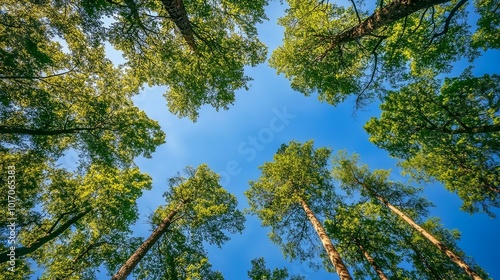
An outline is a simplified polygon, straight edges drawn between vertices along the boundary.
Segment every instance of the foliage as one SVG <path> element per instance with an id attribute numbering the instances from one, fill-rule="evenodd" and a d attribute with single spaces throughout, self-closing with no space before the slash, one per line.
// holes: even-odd
<path id="1" fill-rule="evenodd" d="M 425 178 L 430 176 L 444 183 L 446 188 L 457 193 L 464 203 L 462 208 L 468 212 L 484 211 L 491 214 L 488 207 L 500 207 L 499 195 L 500 174 L 498 157 L 500 138 L 500 120 L 499 116 L 500 104 L 500 75 L 485 75 L 481 77 L 473 77 L 469 71 L 465 71 L 459 78 L 447 78 L 439 90 L 439 80 L 432 79 L 420 80 L 388 94 L 381 105 L 382 113 L 380 118 L 371 118 L 364 128 L 370 135 L 370 140 L 378 146 L 387 150 L 390 155 L 406 160 L 401 164 L 416 177 Z"/>
<path id="2" fill-rule="evenodd" d="M 15 213 L 21 222 L 17 240 L 16 256 L 22 261 L 28 259 L 45 268 L 41 279 L 53 279 L 57 278 L 72 279 L 95 279 L 96 271 L 101 264 L 116 257 L 116 248 L 128 242 L 129 228 L 138 218 L 136 202 L 142 191 L 151 187 L 151 178 L 147 175 L 140 173 L 137 168 L 126 169 L 122 170 L 115 168 L 98 165 L 92 165 L 82 172 L 70 172 L 50 166 L 43 173 L 34 184 L 40 186 L 37 190 L 38 195 L 27 200 L 33 204 L 27 212 L 20 211 Z"/>
<path id="3" fill-rule="evenodd" d="M 208 104 L 216 108 L 227 108 L 234 100 L 234 90 L 248 87 L 249 77 L 244 75 L 244 66 L 253 66 L 264 61 L 266 48 L 257 38 L 256 25 L 265 19 L 264 8 L 267 0 L 251 1 L 240 1 L 224 0 L 208 2 L 202 1 L 179 1 L 185 7 L 183 17 L 188 18 L 187 24 L 196 41 L 196 50 L 188 47 L 176 19 L 164 9 L 174 1 L 168 0 L 151 2 L 138 0 L 114 1 L 88 1 L 84 0 L 42 1 L 18 3 L 10 0 L 3 3 L 7 7 L 0 17 L 2 62 L 0 69 L 3 85 L 13 95 L 17 88 L 13 84 L 23 83 L 31 93 L 40 92 L 51 95 L 51 91 L 37 88 L 37 84 L 55 84 L 48 78 L 57 77 L 66 81 L 65 76 L 70 73 L 76 75 L 85 64 L 92 69 L 79 76 L 79 81 L 70 80 L 61 85 L 77 92 L 88 90 L 93 83 L 103 84 L 129 95 L 136 94 L 138 86 L 145 82 L 151 85 L 164 85 L 168 86 L 166 94 L 170 111 L 180 116 L 188 116 L 195 121 L 201 105 Z M 110 76 L 99 74 L 103 69 L 101 62 L 91 59 L 95 52 L 99 55 L 107 42 L 122 53 L 126 60 L 120 72 L 126 72 L 125 87 Z M 62 45 L 69 49 L 70 54 L 62 52 Z M 73 98 L 78 98 L 78 94 L 74 94 Z"/>
<path id="4" fill-rule="evenodd" d="M 272 271 L 266 267 L 265 260 L 263 257 L 251 260 L 252 267 L 250 271 L 248 271 L 248 275 L 249 279 L 254 280 L 284 280 L 288 279 L 293 280 L 304 280 L 305 278 L 301 276 L 296 275 L 289 278 L 288 270 L 285 268 L 280 269 L 276 268 Z"/>
<path id="5" fill-rule="evenodd" d="M 175 1 L 138 1 L 99 1 L 101 5 L 92 5 L 92 1 L 81 1 L 94 18 L 107 17 L 114 19 L 105 33 L 112 46 L 123 53 L 133 76 L 150 85 L 164 85 L 168 86 L 165 96 L 168 102 L 169 111 L 181 117 L 188 117 L 195 121 L 198 116 L 198 111 L 201 106 L 207 104 L 217 109 L 224 108 L 233 103 L 235 90 L 247 87 L 250 78 L 244 75 L 243 66 L 254 66 L 265 60 L 266 47 L 258 40 L 256 25 L 266 18 L 263 7 L 268 4 L 266 0 L 249 1 L 220 0 L 211 2 L 195 0 L 177 2 L 185 7 L 184 11 L 177 11 L 188 21 L 186 26 L 179 25 L 174 15 L 169 13 L 166 7 Z M 186 32 L 192 37 L 193 43 L 186 41 Z"/>
<path id="6" fill-rule="evenodd" d="M 154 279 L 176 279 L 180 277 L 184 279 L 222 279 L 222 275 L 218 272 L 212 272 L 203 247 L 203 243 L 214 244 L 220 247 L 223 243 L 229 240 L 227 233 L 238 233 L 244 229 L 244 215 L 238 210 L 236 197 L 228 192 L 219 184 L 220 176 L 209 169 L 206 164 L 202 164 L 198 168 L 186 167 L 185 171 L 186 177 L 180 174 L 169 179 L 169 188 L 165 193 L 166 204 L 157 208 L 151 219 L 155 229 L 151 235 L 133 252 L 114 276 L 113 279 L 123 279 L 146 257 L 145 261 L 135 273 L 139 278 Z M 116 271 L 117 267 L 112 267 L 109 271 Z M 165 265 L 151 269 L 161 263 Z"/>
<path id="7" fill-rule="evenodd" d="M 481 16 L 477 22 L 478 29 L 473 36 L 473 44 L 474 46 L 483 48 L 484 50 L 489 49 L 496 49 L 500 48 L 500 3 L 496 0 L 476 0 L 476 7 L 477 13 Z"/>
<path id="8" fill-rule="evenodd" d="M 400 265 L 404 260 L 404 255 L 398 243 L 399 238 L 397 232 L 394 231 L 396 225 L 390 215 L 386 208 L 381 205 L 365 199 L 361 199 L 349 205 L 339 203 L 330 211 L 334 213 L 330 218 L 325 221 L 325 227 L 329 235 L 334 237 L 337 243 L 337 247 L 344 260 L 349 267 L 353 269 L 353 275 L 355 279 L 374 279 L 378 277 L 374 269 L 373 265 L 368 262 L 365 252 L 374 259 L 374 263 L 385 275 L 388 279 L 414 279 L 411 274 Z"/>
<path id="9" fill-rule="evenodd" d="M 320 244 L 313 238 L 316 234 L 308 219 L 304 214 L 300 201 L 304 200 L 314 213 L 321 214 L 324 206 L 331 203 L 331 199 L 334 194 L 330 175 L 327 166 L 331 151 L 326 148 L 314 149 L 313 142 L 309 141 L 303 144 L 292 141 L 287 145 L 283 145 L 274 156 L 274 161 L 265 163 L 258 168 L 263 172 L 257 181 L 250 181 L 251 188 L 245 192 L 249 202 L 249 212 L 258 216 L 264 226 L 271 226 L 271 231 L 269 236 L 273 242 L 280 246 L 285 256 L 291 259 L 298 259 L 302 261 L 311 260 L 317 256 Z"/>
<path id="10" fill-rule="evenodd" d="M 336 209 L 336 215 L 327 224 L 327 229 L 333 230 L 337 237 L 348 236 L 352 239 L 341 241 L 339 245 L 343 253 L 347 255 L 346 260 L 353 261 L 352 257 L 356 257 L 354 248 L 345 247 L 354 244 L 358 241 L 367 249 L 371 249 L 380 266 L 393 273 L 393 277 L 409 279 L 470 279 L 458 265 L 452 262 L 444 252 L 423 235 L 389 210 L 387 205 L 381 202 L 381 198 L 396 207 L 412 220 L 420 225 L 447 248 L 466 261 L 484 280 L 488 275 L 469 257 L 458 247 L 457 242 L 461 236 L 458 230 L 449 230 L 443 227 L 438 218 L 432 217 L 427 219 L 429 208 L 433 205 L 419 194 L 420 189 L 397 182 L 393 182 L 389 178 L 390 172 L 386 170 L 378 170 L 370 171 L 367 165 L 358 165 L 358 155 L 347 156 L 345 152 L 340 152 L 334 159 L 333 175 L 335 179 L 339 180 L 342 188 L 355 197 L 359 197 L 359 202 L 347 207 Z M 358 273 L 366 276 L 367 268 L 360 268 Z M 412 264 L 409 271 L 401 264 L 405 262 Z"/>
<path id="11" fill-rule="evenodd" d="M 198 168 L 186 167 L 185 172 L 188 177 L 178 175 L 169 179 L 169 189 L 164 195 L 166 202 L 166 206 L 161 206 L 157 209 L 153 218 L 153 223 L 158 223 L 161 217 L 181 204 L 180 217 L 176 220 L 176 224 L 180 227 L 185 227 L 189 229 L 190 233 L 196 235 L 206 242 L 220 246 L 229 239 L 224 232 L 234 233 L 241 232 L 244 228 L 244 215 L 237 208 L 237 200 L 235 196 L 223 188 L 220 184 L 220 176 L 211 170 L 206 164 L 202 164 Z"/>
<path id="12" fill-rule="evenodd" d="M 157 122 L 150 119 L 132 103 L 130 97 L 138 93 L 138 82 L 125 74 L 123 67 L 117 68 L 105 55 L 104 47 L 93 42 L 78 26 L 84 20 L 72 10 L 65 14 L 58 12 L 61 7 L 25 2 L 7 1 L 8 9 L 2 14 L 0 28 L 2 35 L 0 42 L 0 48 L 3 54 L 0 59 L 0 89 L 3 93 L 0 97 L 0 142 L 2 146 L 21 151 L 32 150 L 55 160 L 71 149 L 79 152 L 82 163 L 96 162 L 119 166 L 130 166 L 134 158 L 141 155 L 150 158 L 156 147 L 164 142 L 165 136 Z"/>
<path id="13" fill-rule="evenodd" d="M 136 279 L 185 279 L 222 280 L 224 279 L 221 273 L 217 271 L 212 271 L 211 265 L 208 261 L 208 257 L 203 247 L 202 241 L 198 236 L 190 234 L 174 228 L 165 235 L 161 237 L 151 250 L 140 263 L 135 273 Z"/>
<path id="14" fill-rule="evenodd" d="M 382 83 L 395 87 L 411 77 L 420 76 L 430 69 L 438 73 L 451 71 L 451 63 L 461 58 L 473 58 L 478 54 L 470 46 L 470 33 L 465 22 L 466 13 L 463 8 L 463 1 L 419 1 L 429 4 L 414 12 L 412 5 L 418 7 L 419 3 L 391 1 L 375 10 L 369 17 L 367 11 L 362 11 L 365 1 L 351 1 L 353 5 L 346 7 L 330 2 L 312 0 L 306 1 L 290 0 L 286 15 L 278 21 L 285 29 L 285 36 L 283 45 L 273 52 L 270 62 L 271 66 L 291 80 L 292 88 L 306 95 L 317 92 L 320 100 L 335 105 L 343 101 L 350 95 L 356 95 L 358 106 L 373 98 L 376 93 L 383 95 Z M 371 18 L 376 18 L 378 22 L 370 24 L 364 23 Z M 379 16 L 385 10 L 385 16 Z"/>

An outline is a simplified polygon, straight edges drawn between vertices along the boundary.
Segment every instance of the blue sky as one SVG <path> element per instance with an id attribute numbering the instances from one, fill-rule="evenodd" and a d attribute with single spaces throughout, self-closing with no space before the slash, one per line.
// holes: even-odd
<path id="1" fill-rule="evenodd" d="M 335 151 L 343 149 L 360 154 L 362 162 L 367 164 L 373 169 L 394 169 L 394 179 L 399 176 L 393 159 L 368 141 L 368 136 L 362 127 L 369 118 L 379 114 L 378 104 L 373 104 L 353 114 L 354 104 L 351 99 L 336 107 L 319 102 L 315 96 L 307 97 L 290 89 L 288 80 L 275 74 L 275 70 L 264 64 L 257 67 L 247 69 L 246 73 L 254 79 L 249 91 L 238 91 L 234 105 L 229 110 L 216 112 L 213 108 L 203 107 L 197 122 L 193 123 L 187 119 L 180 119 L 168 112 L 163 94 L 164 88 L 148 88 L 134 98 L 134 102 L 152 118 L 159 121 L 167 136 L 166 143 L 158 148 L 152 159 L 137 159 L 136 162 L 143 172 L 149 173 L 153 179 L 154 187 L 138 200 L 141 217 L 134 229 L 136 235 L 147 237 L 150 233 L 146 217 L 158 206 L 164 203 L 162 195 L 167 185 L 167 179 L 188 165 L 195 167 L 206 162 L 213 170 L 222 175 L 222 185 L 239 198 L 240 209 L 248 206 L 243 193 L 249 188 L 248 181 L 257 179 L 261 175 L 257 167 L 270 160 L 281 144 L 291 140 L 304 141 L 314 139 L 316 147 L 328 146 Z M 262 228 L 256 217 L 248 216 L 244 234 L 234 235 L 222 248 L 208 247 L 210 261 L 214 269 L 222 272 L 226 279 L 246 279 L 251 259 L 264 256 L 269 267 L 287 267 L 292 274 L 302 274 L 308 279 L 338 279 L 338 275 L 309 269 L 306 264 L 291 263 L 284 259 L 278 247 L 271 243 L 267 236 L 269 228 Z M 472 257 L 494 278 L 500 277 L 500 269 L 494 253 L 500 251 L 498 236 L 500 232 L 500 222 L 481 214 L 471 215 L 459 211 L 461 201 L 438 184 L 426 188 L 424 195 L 437 205 L 430 214 L 440 217 L 447 228 L 457 228 L 463 233 L 459 246 Z M 260 26 L 260 38 L 269 48 L 269 53 L 281 43 L 283 29 L 276 24 L 277 18 L 283 14 L 284 7 L 274 0 L 266 11 L 270 20 Z M 498 72 L 498 67 L 491 63 L 492 59 L 499 57 L 499 52 L 491 52 L 476 62 L 475 74 Z"/>

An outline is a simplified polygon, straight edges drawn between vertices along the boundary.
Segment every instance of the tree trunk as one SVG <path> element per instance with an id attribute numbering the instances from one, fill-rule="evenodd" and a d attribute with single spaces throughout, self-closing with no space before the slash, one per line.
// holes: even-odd
<path id="1" fill-rule="evenodd" d="M 339 254 L 333 245 L 325 230 L 320 222 L 309 207 L 303 199 L 300 202 L 307 216 L 312 224 L 318 235 L 327 253 L 341 280 L 353 280 L 348 270 L 342 260 Z"/>
<path id="2" fill-rule="evenodd" d="M 75 133 L 81 131 L 90 131 L 99 129 L 101 128 L 95 127 L 72 128 L 66 129 L 45 130 L 39 129 L 33 129 L 20 127 L 0 126 L 0 134 L 19 134 L 39 136 L 46 136 L 66 134 L 70 134 Z"/>
<path id="3" fill-rule="evenodd" d="M 420 233 L 425 237 L 432 243 L 443 253 L 447 255 L 450 259 L 452 261 L 463 269 L 469 275 L 475 280 L 481 280 L 482 278 L 467 264 L 463 261 L 460 257 L 450 250 L 442 243 L 431 234 L 419 225 L 409 217 L 397 208 L 391 204 L 384 198 L 378 194 L 370 188 L 363 184 L 361 185 L 372 195 L 385 205 L 397 215 L 406 222 L 413 228 Z"/>
<path id="4" fill-rule="evenodd" d="M 392 2 L 378 10 L 356 26 L 344 32 L 333 37 L 331 41 L 332 44 L 346 43 L 363 37 L 370 34 L 379 28 L 390 24 L 414 13 L 422 9 L 428 8 L 438 4 L 452 1 L 450 0 L 393 0 Z"/>
<path id="5" fill-rule="evenodd" d="M 179 29 L 184 39 L 192 51 L 196 51 L 197 49 L 194 37 L 194 33 L 188 17 L 187 12 L 183 3 L 183 0 L 161 0 L 171 19 L 174 23 Z"/>
<path id="6" fill-rule="evenodd" d="M 494 125 L 489 125 L 476 127 L 470 128 L 461 128 L 453 130 L 448 131 L 452 134 L 468 134 L 485 133 L 489 133 L 496 132 L 500 131 L 500 124 L 492 124 Z"/>
<path id="7" fill-rule="evenodd" d="M 48 242 L 52 240 L 61 234 L 72 225 L 76 223 L 78 220 L 82 219 L 85 215 L 91 211 L 91 208 L 89 208 L 82 212 L 81 212 L 72 218 L 67 221 L 56 230 L 51 232 L 35 241 L 35 242 L 28 247 L 24 247 L 16 248 L 15 253 L 17 258 L 24 256 L 33 252 Z M 4 252 L 0 254 L 0 263 L 9 261 L 9 257 L 7 254 L 10 252 Z"/>
<path id="8" fill-rule="evenodd" d="M 359 248 L 365 257 L 372 267 L 376 272 L 380 279 L 384 280 L 388 280 L 388 278 L 380 268 L 375 261 L 371 256 L 364 248 L 360 243 L 357 243 L 358 248 Z"/>
<path id="9" fill-rule="evenodd" d="M 118 271 L 110 280 L 124 280 L 133 270 L 149 250 L 159 239 L 168 229 L 171 224 L 173 219 L 178 212 L 180 207 L 175 208 L 177 209 L 172 210 L 166 218 L 164 218 L 160 224 L 153 232 L 139 247 L 129 258 Z"/>
<path id="10" fill-rule="evenodd" d="M 404 234 L 402 234 L 404 240 L 408 246 L 412 249 L 415 254 L 415 257 L 422 263 L 424 267 L 430 274 L 433 278 L 432 279 L 438 280 L 442 280 L 443 278 L 429 263 L 426 258 L 422 254 L 418 248 L 413 244 L 409 237 Z"/>
<path id="11" fill-rule="evenodd" d="M 355 26 L 337 35 L 329 37 L 329 43 L 330 45 L 324 53 L 317 58 L 318 60 L 322 60 L 327 54 L 338 46 L 338 45 L 357 40 L 365 36 L 372 34 L 372 32 L 382 27 L 390 24 L 414 13 L 422 9 L 428 8 L 438 4 L 452 1 L 450 0 L 393 0 L 392 2 L 383 7 Z"/>

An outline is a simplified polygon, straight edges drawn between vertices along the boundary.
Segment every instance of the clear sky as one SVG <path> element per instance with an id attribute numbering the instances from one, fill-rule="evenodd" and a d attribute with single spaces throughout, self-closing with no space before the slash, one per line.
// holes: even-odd
<path id="1" fill-rule="evenodd" d="M 342 149 L 360 154 L 361 162 L 368 164 L 373 169 L 394 169 L 394 179 L 399 176 L 393 159 L 368 141 L 368 136 L 362 127 L 371 116 L 378 116 L 380 112 L 376 103 L 354 113 L 354 102 L 348 101 L 336 107 L 319 102 L 315 96 L 306 97 L 290 88 L 288 80 L 275 74 L 275 70 L 264 64 L 257 67 L 247 69 L 246 73 L 254 79 L 249 91 L 238 91 L 234 105 L 229 110 L 217 112 L 208 106 L 201 109 L 198 122 L 194 123 L 187 119 L 180 119 L 168 112 L 163 94 L 165 88 L 149 88 L 134 98 L 134 102 L 152 118 L 159 121 L 167 136 L 166 143 L 158 148 L 152 159 L 136 159 L 137 163 L 143 172 L 149 173 L 153 177 L 154 188 L 143 195 L 138 201 L 141 218 L 133 230 L 136 235 L 147 237 L 150 233 L 147 217 L 156 207 L 164 203 L 162 195 L 167 185 L 167 179 L 188 165 L 195 167 L 205 162 L 216 172 L 222 175 L 222 185 L 238 197 L 241 210 L 248 206 L 243 193 L 249 188 L 248 181 L 258 179 L 260 172 L 257 167 L 270 160 L 280 145 L 291 140 L 306 141 L 313 138 L 316 147 L 328 146 L 335 151 Z M 214 269 L 222 272 L 226 279 L 247 279 L 247 270 L 251 268 L 250 260 L 259 257 L 265 257 L 268 267 L 287 267 L 292 274 L 302 274 L 308 279 L 338 279 L 338 275 L 309 269 L 306 264 L 291 263 L 284 259 L 278 247 L 271 243 L 267 236 L 269 229 L 260 227 L 260 222 L 256 217 L 248 216 L 244 234 L 234 235 L 222 248 L 208 247 L 210 261 Z M 430 214 L 440 217 L 447 228 L 457 228 L 463 233 L 459 246 L 494 278 L 500 278 L 500 269 L 496 252 L 500 252 L 500 223 L 498 219 L 492 219 L 482 214 L 470 215 L 459 211 L 460 202 L 456 195 L 450 193 L 439 185 L 426 187 L 424 195 L 437 205 Z M 260 38 L 269 48 L 269 53 L 281 43 L 283 29 L 275 23 L 277 18 L 283 14 L 284 7 L 274 0 L 266 11 L 270 20 L 260 26 Z M 498 65 L 493 65 L 492 61 L 499 58 L 499 52 L 491 52 L 476 62 L 475 74 L 498 72 Z"/>

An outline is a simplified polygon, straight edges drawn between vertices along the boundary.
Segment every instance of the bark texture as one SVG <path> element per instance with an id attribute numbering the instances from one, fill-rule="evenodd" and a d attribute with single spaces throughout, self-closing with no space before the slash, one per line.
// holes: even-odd
<path id="1" fill-rule="evenodd" d="M 379 28 L 385 26 L 412 14 L 420 10 L 451 1 L 452 0 L 393 0 L 392 2 L 378 10 L 359 24 L 344 32 L 333 37 L 330 43 L 335 44 L 350 42 L 370 34 Z"/>
<path id="2" fill-rule="evenodd" d="M 419 225 L 408 216 L 390 203 L 383 197 L 379 195 L 374 191 L 370 188 L 365 185 L 362 186 L 367 190 L 382 203 L 388 207 L 392 211 L 411 226 L 414 229 L 425 237 L 439 249 L 443 253 L 447 255 L 450 259 L 452 261 L 463 269 L 470 276 L 475 280 L 482 280 L 482 278 L 467 264 L 460 257 L 450 250 L 441 242 L 430 233 Z"/>
<path id="3" fill-rule="evenodd" d="M 196 51 L 197 49 L 193 30 L 190 22 L 188 16 L 186 9 L 182 0 L 162 0 L 163 5 L 167 11 L 171 19 L 180 31 L 185 41 L 192 51 Z"/>
<path id="4" fill-rule="evenodd" d="M 366 250 L 360 243 L 356 244 L 372 267 L 374 269 L 381 280 L 389 280 L 388 278 L 378 265 L 375 260 Z"/>
<path id="5" fill-rule="evenodd" d="M 363 37 L 371 34 L 376 30 L 382 27 L 404 18 L 420 10 L 451 1 L 452 0 L 393 0 L 393 1 L 380 9 L 362 21 L 357 25 L 337 35 L 329 37 L 329 48 L 321 55 L 317 59 L 321 60 L 331 51 L 337 48 L 341 44 L 342 44 L 357 40 Z"/>
<path id="6" fill-rule="evenodd" d="M 107 129 L 100 127 L 82 127 L 63 129 L 46 130 L 42 129 L 35 129 L 20 127 L 0 126 L 0 134 L 19 134 L 39 136 L 46 136 L 55 135 L 70 134 L 82 131 L 91 131 L 101 129 L 106 130 L 110 130 L 112 129 Z"/>
<path id="7" fill-rule="evenodd" d="M 159 226 L 152 233 L 139 247 L 129 258 L 118 271 L 110 280 L 124 280 L 133 270 L 150 249 L 168 229 L 177 213 L 178 213 L 179 208 L 171 211 L 167 217 L 163 219 Z"/>
<path id="8" fill-rule="evenodd" d="M 316 217 L 313 212 L 309 207 L 303 199 L 300 202 L 308 218 L 312 224 L 318 235 L 335 269 L 341 280 L 353 280 L 348 270 L 342 260 L 339 254 L 333 245 L 325 230 L 320 222 Z"/>

